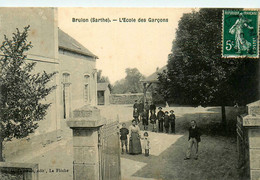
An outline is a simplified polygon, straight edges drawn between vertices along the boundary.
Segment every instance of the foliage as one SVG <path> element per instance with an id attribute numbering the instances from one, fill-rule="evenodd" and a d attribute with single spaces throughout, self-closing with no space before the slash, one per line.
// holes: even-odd
<path id="1" fill-rule="evenodd" d="M 173 43 L 173 48 L 168 60 L 168 71 L 160 74 L 159 77 L 159 90 L 166 95 L 169 95 L 176 103 L 183 104 L 208 106 L 209 105 L 231 105 L 235 102 L 242 104 L 256 99 L 258 94 L 256 73 L 258 65 L 258 60 L 254 60 L 245 58 L 241 59 L 225 59 L 221 57 L 221 47 L 222 13 L 222 9 L 200 9 L 199 11 L 186 14 L 184 14 L 180 21 L 176 34 L 176 39 Z M 246 95 L 251 92 L 249 96 Z"/>
<path id="2" fill-rule="evenodd" d="M 1 140 L 10 140 L 13 138 L 22 138 L 27 136 L 35 130 L 38 126 L 37 122 L 44 119 L 45 116 L 50 103 L 45 103 L 44 100 L 51 91 L 55 89 L 55 86 L 47 86 L 47 84 L 56 73 L 45 73 L 47 72 L 31 74 L 36 64 L 35 62 L 29 63 L 31 62 L 26 61 L 26 57 L 25 53 L 32 48 L 31 42 L 27 41 L 29 26 L 25 27 L 23 33 L 18 30 L 14 33 L 12 39 L 8 39 L 6 35 L 0 49 L 4 55 L 0 63 L 1 71 L 0 83 L 1 91 L 1 105 L 0 109 L 1 113 L 0 120 Z"/>
<path id="3" fill-rule="evenodd" d="M 97 73 L 97 83 L 110 83 L 109 78 L 107 76 L 103 76 L 102 74 L 102 70 L 98 70 Z"/>
<path id="4" fill-rule="evenodd" d="M 143 92 L 143 88 L 141 83 L 140 81 L 145 78 L 144 77 L 139 71 L 137 68 L 128 68 L 124 71 L 126 72 L 126 76 L 124 79 L 117 81 L 113 87 L 113 93 L 116 94 L 133 93 L 139 93 Z"/>

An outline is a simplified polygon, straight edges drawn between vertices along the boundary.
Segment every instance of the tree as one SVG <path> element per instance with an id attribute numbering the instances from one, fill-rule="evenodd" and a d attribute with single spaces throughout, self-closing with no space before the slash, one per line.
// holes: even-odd
<path id="1" fill-rule="evenodd" d="M 186 14 L 184 14 L 180 21 L 176 34 L 176 39 L 173 44 L 172 52 L 169 55 L 167 67 L 169 71 L 162 73 L 159 77 L 160 81 L 159 88 L 163 91 L 170 91 L 170 95 L 176 103 L 182 104 L 199 105 L 205 106 L 214 105 L 220 105 L 222 108 L 222 122 L 223 126 L 226 126 L 225 108 L 226 105 L 233 105 L 234 101 L 244 103 L 256 98 L 257 87 L 256 85 L 257 81 L 249 79 L 255 76 L 256 69 L 253 68 L 257 65 L 258 60 L 254 60 L 245 58 L 241 59 L 225 59 L 221 57 L 221 48 L 222 14 L 222 9 L 200 9 L 199 11 Z M 243 87 L 254 94 L 249 97 L 241 97 L 241 87 Z M 238 82 L 242 75 L 240 71 L 242 66 L 247 76 L 248 81 Z M 250 87 L 245 86 L 250 83 Z M 246 68 L 250 66 L 251 68 Z M 254 71 L 250 72 L 253 69 Z"/>
<path id="2" fill-rule="evenodd" d="M 106 76 L 102 76 L 102 70 L 98 70 L 97 75 L 97 82 L 100 83 L 106 83 L 104 82 L 110 83 L 109 78 Z"/>
<path id="3" fill-rule="evenodd" d="M 144 77 L 139 71 L 137 68 L 126 68 L 125 73 L 126 71 L 126 76 L 124 79 L 117 81 L 113 87 L 113 93 L 123 94 L 124 93 L 139 93 L 143 92 L 143 88 L 141 83 L 140 81 L 145 78 Z"/>
<path id="4" fill-rule="evenodd" d="M 36 64 L 35 62 L 31 63 L 27 63 L 25 52 L 32 48 L 31 42 L 27 41 L 29 26 L 25 27 L 23 32 L 21 32 L 17 29 L 11 40 L 4 36 L 4 40 L 0 48 L 1 52 L 3 53 L 3 57 L 0 62 L 1 72 L 0 81 L 1 93 L 1 98 L 0 109 L 1 113 L 0 120 L 0 161 L 3 161 L 2 151 L 3 147 L 3 141 L 9 141 L 13 138 L 23 138 L 34 132 L 38 126 L 37 122 L 44 119 L 48 108 L 52 104 L 48 103 L 44 103 L 44 100 L 49 93 L 56 88 L 53 86 L 47 86 L 47 84 L 55 74 L 55 72 L 49 73 L 44 72 L 40 74 L 41 73 L 31 74 Z"/>

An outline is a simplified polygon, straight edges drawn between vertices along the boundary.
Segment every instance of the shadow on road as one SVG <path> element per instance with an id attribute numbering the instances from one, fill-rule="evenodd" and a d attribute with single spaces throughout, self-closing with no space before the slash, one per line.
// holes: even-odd
<path id="1" fill-rule="evenodd" d="M 222 179 L 230 180 L 234 179 L 235 180 L 239 179 L 238 173 L 236 169 L 237 158 L 236 151 L 236 144 L 234 140 L 235 139 L 218 136 L 214 137 L 204 135 L 202 137 L 202 141 L 199 145 L 199 160 L 192 159 L 188 160 L 184 160 L 186 150 L 187 146 L 187 133 L 184 136 L 180 138 L 173 144 L 169 148 L 164 151 L 158 156 L 153 156 L 145 157 L 144 154 L 140 155 L 124 155 L 121 157 L 133 160 L 133 161 L 146 163 L 146 165 L 133 174 L 134 177 L 147 178 L 161 179 L 166 180 L 171 180 L 175 179 L 180 180 L 188 180 L 190 179 L 195 180 Z"/>

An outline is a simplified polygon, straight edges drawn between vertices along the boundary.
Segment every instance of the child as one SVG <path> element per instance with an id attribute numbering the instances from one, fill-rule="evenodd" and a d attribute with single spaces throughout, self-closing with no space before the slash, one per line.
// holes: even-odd
<path id="1" fill-rule="evenodd" d="M 139 115 L 138 110 L 139 109 L 135 108 L 134 107 L 133 116 L 137 123 L 139 123 L 139 118 L 138 120 Z"/>
<path id="2" fill-rule="evenodd" d="M 175 135 L 175 118 L 176 118 L 173 110 L 170 111 L 169 121 L 170 119 L 171 129 L 171 133 L 174 133 Z"/>
<path id="3" fill-rule="evenodd" d="M 126 128 L 126 124 L 124 123 L 123 122 L 122 127 L 120 130 L 120 137 L 122 149 L 122 154 L 124 154 L 124 147 L 125 145 L 126 153 L 128 153 L 127 144 L 128 140 L 127 139 L 127 135 L 129 134 L 129 130 Z"/>
<path id="4" fill-rule="evenodd" d="M 148 130 L 148 122 L 147 113 L 148 113 L 145 109 L 144 112 L 142 116 L 142 121 L 144 128 L 144 130 Z"/>
<path id="5" fill-rule="evenodd" d="M 145 152 L 145 156 L 149 156 L 150 143 L 148 135 L 148 132 L 145 132 L 144 135 L 143 141 L 143 145 Z"/>
<path id="6" fill-rule="evenodd" d="M 155 111 L 151 111 L 150 122 L 152 124 L 153 128 L 152 132 L 157 132 L 156 127 L 156 120 L 157 118 L 155 114 Z"/>
<path id="7" fill-rule="evenodd" d="M 168 132 L 169 134 L 169 120 L 168 111 L 165 111 L 164 122 L 164 126 L 167 134 Z"/>
<path id="8" fill-rule="evenodd" d="M 162 112 L 162 107 L 157 108 L 159 109 L 158 114 L 157 112 L 157 116 L 159 127 L 159 132 L 163 132 L 163 127 L 164 119 L 164 115 L 165 115 L 163 111 Z"/>

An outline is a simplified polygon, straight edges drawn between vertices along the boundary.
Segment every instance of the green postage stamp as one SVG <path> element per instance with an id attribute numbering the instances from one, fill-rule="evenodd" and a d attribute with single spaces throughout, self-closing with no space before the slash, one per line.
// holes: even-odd
<path id="1" fill-rule="evenodd" d="M 231 58 L 244 58 L 242 57 L 259 58 L 259 50 L 258 27 L 258 11 L 249 11 L 227 10 L 223 10 L 223 29 L 222 33 L 223 37 L 222 42 L 222 57 Z"/>

